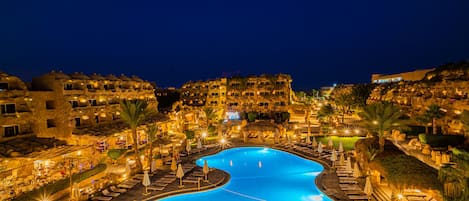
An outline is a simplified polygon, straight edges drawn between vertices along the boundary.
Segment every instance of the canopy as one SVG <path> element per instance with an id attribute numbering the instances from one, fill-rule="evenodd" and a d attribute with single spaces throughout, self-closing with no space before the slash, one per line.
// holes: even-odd
<path id="1" fill-rule="evenodd" d="M 371 196 L 373 192 L 373 191 L 371 183 L 370 177 L 367 177 L 366 179 L 365 188 L 364 186 L 364 191 L 366 195 Z"/>
<path id="2" fill-rule="evenodd" d="M 313 139 L 312 146 L 315 147 L 318 145 L 318 144 L 315 137 L 313 135 Z"/>
<path id="3" fill-rule="evenodd" d="M 333 148 L 334 144 L 333 145 L 332 137 L 329 137 L 328 143 L 328 147 L 331 148 Z"/>

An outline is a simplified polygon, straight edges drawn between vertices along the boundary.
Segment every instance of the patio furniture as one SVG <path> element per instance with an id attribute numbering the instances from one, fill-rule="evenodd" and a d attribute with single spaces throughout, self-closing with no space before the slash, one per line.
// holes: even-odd
<path id="1" fill-rule="evenodd" d="M 110 190 L 117 193 L 123 193 L 127 191 L 126 189 L 118 188 L 116 186 L 112 186 L 111 185 Z"/>
<path id="2" fill-rule="evenodd" d="M 104 196 L 111 197 L 117 197 L 121 194 L 120 193 L 112 192 L 110 192 L 106 189 L 102 191 L 102 193 Z"/>
<path id="3" fill-rule="evenodd" d="M 113 197 L 98 196 L 91 198 L 91 200 L 106 201 L 108 201 L 113 199 Z"/>
<path id="4" fill-rule="evenodd" d="M 163 186 L 148 186 L 147 189 L 151 191 L 160 191 L 165 189 L 165 187 Z"/>

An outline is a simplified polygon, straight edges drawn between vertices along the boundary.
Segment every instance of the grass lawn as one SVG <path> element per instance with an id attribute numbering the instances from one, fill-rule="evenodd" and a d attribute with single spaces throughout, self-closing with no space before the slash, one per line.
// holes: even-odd
<path id="1" fill-rule="evenodd" d="M 348 151 L 349 150 L 353 150 L 354 148 L 355 142 L 364 137 L 345 137 L 331 136 L 334 146 L 336 149 L 337 150 L 339 146 L 339 141 L 342 141 L 344 150 Z M 329 141 L 329 137 L 316 137 L 317 143 L 322 142 L 322 144 L 327 145 L 328 141 Z"/>

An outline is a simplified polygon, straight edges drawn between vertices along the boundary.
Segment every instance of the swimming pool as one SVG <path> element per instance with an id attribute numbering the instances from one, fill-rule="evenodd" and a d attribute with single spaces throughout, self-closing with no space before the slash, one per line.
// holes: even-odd
<path id="1" fill-rule="evenodd" d="M 198 201 L 213 201 L 217 200 L 226 201 L 325 201 L 332 201 L 326 195 L 319 191 L 315 184 L 315 178 L 323 169 L 322 165 L 316 162 L 310 161 L 289 153 L 269 148 L 255 147 L 244 147 L 225 150 L 214 155 L 203 157 L 196 161 L 196 165 L 203 166 L 204 160 L 207 160 L 209 167 L 223 170 L 227 172 L 231 175 L 231 180 L 223 186 L 209 191 L 178 195 L 163 199 L 161 201 L 181 201 L 185 200 Z"/>

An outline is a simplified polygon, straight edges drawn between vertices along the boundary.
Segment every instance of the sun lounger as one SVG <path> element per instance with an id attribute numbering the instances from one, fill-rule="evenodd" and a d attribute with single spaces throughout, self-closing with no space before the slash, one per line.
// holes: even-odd
<path id="1" fill-rule="evenodd" d="M 351 195 L 347 197 L 351 200 L 368 200 L 369 197 L 368 196 L 360 195 Z"/>
<path id="2" fill-rule="evenodd" d="M 165 187 L 169 185 L 169 183 L 156 182 L 151 184 L 153 185 L 151 186 L 161 187 Z"/>
<path id="3" fill-rule="evenodd" d="M 151 186 L 147 187 L 148 190 L 155 191 L 159 191 L 164 190 L 165 187 L 161 186 Z"/>
<path id="4" fill-rule="evenodd" d="M 110 190 L 117 193 L 123 193 L 127 191 L 126 189 L 118 188 L 114 186 L 112 186 L 111 185 Z"/>
<path id="5" fill-rule="evenodd" d="M 113 197 L 98 196 L 91 198 L 91 200 L 105 201 L 109 201 L 113 199 Z"/>
<path id="6" fill-rule="evenodd" d="M 168 175 L 165 175 L 161 178 L 176 178 L 176 176 L 174 175 L 166 174 Z"/>
<path id="7" fill-rule="evenodd" d="M 130 189 L 134 187 L 134 185 L 122 184 L 117 185 L 118 188 Z"/>
<path id="8" fill-rule="evenodd" d="M 365 193 L 363 191 L 359 190 L 344 190 L 345 194 L 350 195 L 365 195 Z"/>
<path id="9" fill-rule="evenodd" d="M 113 197 L 117 197 L 121 194 L 120 193 L 112 192 L 110 192 L 106 189 L 102 191 L 102 193 L 104 196 Z"/>

